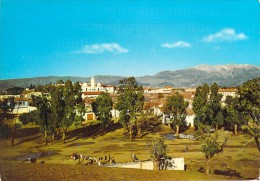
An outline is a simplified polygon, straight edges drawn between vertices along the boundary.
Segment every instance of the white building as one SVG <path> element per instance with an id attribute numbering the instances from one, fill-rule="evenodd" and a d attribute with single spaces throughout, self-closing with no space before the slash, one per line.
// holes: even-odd
<path id="1" fill-rule="evenodd" d="M 108 167 L 112 167 L 127 168 L 141 169 L 150 170 L 154 170 L 154 162 L 152 161 L 136 161 L 138 162 L 121 163 L 112 165 L 108 165 Z M 184 158 L 182 157 L 178 157 L 180 158 L 165 159 L 164 163 L 168 163 L 167 167 L 166 168 L 162 168 L 160 169 L 171 170 L 185 170 Z"/>
<path id="2" fill-rule="evenodd" d="M 222 94 L 223 97 L 222 97 L 221 101 L 224 102 L 225 101 L 227 96 L 235 97 L 237 93 L 237 89 L 235 88 L 225 88 L 227 89 L 221 88 L 223 89 L 219 89 L 218 93 Z"/>
<path id="3" fill-rule="evenodd" d="M 100 83 L 96 83 L 94 77 L 92 77 L 90 81 L 90 83 L 83 83 L 81 87 L 83 93 L 84 92 L 105 92 L 114 93 L 115 91 L 115 87 L 110 85 L 105 85 Z"/>
<path id="4" fill-rule="evenodd" d="M 37 110 L 37 108 L 32 106 L 29 106 L 28 98 L 23 98 L 19 97 L 21 98 L 15 98 L 14 100 L 15 106 L 13 110 L 13 114 L 19 114 L 28 113 L 32 111 Z"/>
<path id="5" fill-rule="evenodd" d="M 167 93 L 171 93 L 173 89 L 173 87 L 171 86 L 166 86 L 162 88 L 158 88 L 144 87 L 143 89 L 145 94 L 155 94 L 162 93 L 160 94 Z"/>

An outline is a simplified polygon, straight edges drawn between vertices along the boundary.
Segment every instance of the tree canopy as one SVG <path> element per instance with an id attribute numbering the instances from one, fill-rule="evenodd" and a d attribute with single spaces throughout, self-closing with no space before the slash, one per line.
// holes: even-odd
<path id="1" fill-rule="evenodd" d="M 239 87 L 238 92 L 238 100 L 239 104 L 237 110 L 242 113 L 243 117 L 246 121 L 247 129 L 249 133 L 254 139 L 256 143 L 259 153 L 260 151 L 260 146 L 259 142 L 260 134 L 260 77 L 256 79 L 250 80 L 245 83 L 241 86 Z"/>
<path id="2" fill-rule="evenodd" d="M 98 121 L 99 120 L 104 129 L 105 128 L 106 128 L 111 124 L 112 116 L 111 112 L 113 103 L 112 104 L 112 100 L 109 94 L 110 93 L 104 93 L 104 92 L 98 97 L 97 97 L 96 101 L 92 103 L 93 110 L 95 113 Z"/>
<path id="3" fill-rule="evenodd" d="M 139 112 L 143 110 L 144 100 L 144 98 L 141 85 L 140 87 L 133 76 L 119 81 L 121 82 L 120 83 L 119 88 L 119 95 L 117 99 L 116 107 L 120 112 L 119 121 L 123 126 L 126 130 L 128 125 L 129 126 L 130 132 L 130 139 L 132 139 L 132 127 L 137 117 L 137 112 Z"/>
<path id="4" fill-rule="evenodd" d="M 155 168 L 154 166 L 154 168 L 158 170 L 159 168 L 160 159 L 167 156 L 167 145 L 165 144 L 163 139 L 161 138 L 156 141 L 154 140 L 150 140 L 152 141 L 147 142 L 147 149 L 150 154 L 151 157 L 154 161 Z"/>
<path id="5" fill-rule="evenodd" d="M 175 94 L 171 96 L 167 97 L 166 102 L 165 109 L 165 113 L 170 115 L 172 117 L 171 120 L 173 125 L 176 126 L 176 135 L 180 134 L 179 133 L 179 126 L 183 125 L 184 119 L 186 118 L 187 114 L 186 108 L 188 107 L 189 103 L 189 102 L 184 100 L 183 96 L 182 96 L 178 93 Z"/>
<path id="6" fill-rule="evenodd" d="M 210 87 L 206 84 L 197 87 L 193 103 L 193 109 L 196 115 L 195 120 L 195 126 L 199 126 L 199 124 L 202 124 L 210 126 L 215 125 L 217 130 L 218 126 L 219 125 L 223 125 L 224 118 L 223 115 L 221 104 L 222 95 L 218 93 L 219 87 L 216 83 L 215 83 L 210 86 Z"/>

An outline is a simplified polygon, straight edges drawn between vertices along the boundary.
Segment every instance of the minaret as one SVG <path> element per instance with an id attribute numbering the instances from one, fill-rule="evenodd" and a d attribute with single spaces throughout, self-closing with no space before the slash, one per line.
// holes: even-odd
<path id="1" fill-rule="evenodd" d="M 92 75 L 91 82 L 91 88 L 94 89 L 95 87 L 95 80 L 93 76 Z"/>

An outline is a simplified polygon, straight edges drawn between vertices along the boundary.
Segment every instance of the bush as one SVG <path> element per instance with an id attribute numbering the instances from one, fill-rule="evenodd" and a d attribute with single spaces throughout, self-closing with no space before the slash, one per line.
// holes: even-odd
<path id="1" fill-rule="evenodd" d="M 6 139 L 9 135 L 9 127 L 7 125 L 1 124 L 0 125 L 0 138 L 2 138 Z"/>

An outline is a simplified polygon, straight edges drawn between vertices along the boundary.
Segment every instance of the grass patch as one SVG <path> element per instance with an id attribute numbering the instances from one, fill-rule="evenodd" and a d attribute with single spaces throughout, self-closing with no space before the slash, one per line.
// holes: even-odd
<path id="1" fill-rule="evenodd" d="M 253 143 L 246 147 L 241 151 L 243 145 L 251 139 L 248 135 L 241 134 L 234 136 L 226 131 L 222 130 L 217 131 L 220 143 L 223 141 L 226 134 L 230 134 L 230 138 L 228 144 L 223 153 L 214 156 L 211 166 L 212 174 L 207 176 L 203 173 L 198 172 L 199 168 L 205 166 L 205 159 L 204 154 L 200 152 L 201 142 L 187 139 L 181 139 L 165 140 L 168 149 L 167 154 L 173 157 L 184 157 L 187 167 L 187 171 L 151 171 L 131 169 L 110 168 L 96 167 L 97 166 L 88 167 L 83 164 L 79 165 L 77 161 L 73 161 L 69 156 L 75 152 L 89 156 L 98 157 L 112 155 L 116 162 L 131 162 L 131 153 L 135 153 L 140 160 L 146 160 L 151 158 L 145 147 L 147 142 L 151 139 L 162 137 L 169 133 L 174 133 L 170 126 L 160 125 L 152 125 L 152 127 L 144 131 L 148 132 L 140 139 L 134 138 L 134 141 L 129 141 L 129 134 L 123 135 L 123 128 L 117 123 L 111 126 L 108 131 L 102 130 L 98 122 L 91 122 L 82 127 L 71 127 L 68 134 L 68 141 L 65 145 L 58 141 L 53 145 L 49 144 L 45 146 L 41 144 L 41 135 L 35 126 L 23 128 L 18 131 L 18 138 L 15 139 L 15 147 L 10 147 L 10 140 L 0 140 L 1 151 L 0 158 L 1 165 L 4 165 L 6 175 L 8 180 L 27 180 L 31 178 L 47 180 L 74 180 L 79 179 L 86 180 L 190 180 L 203 179 L 207 180 L 248 179 L 257 178 L 259 173 L 259 154 L 256 147 L 253 147 Z M 42 156 L 37 160 L 37 164 L 24 164 L 14 159 L 33 153 L 40 153 L 42 152 L 53 152 L 56 154 Z M 195 130 L 192 128 L 185 131 L 185 134 L 192 134 Z M 188 151 L 183 151 L 188 145 Z M 38 163 L 44 161 L 44 165 Z"/>

